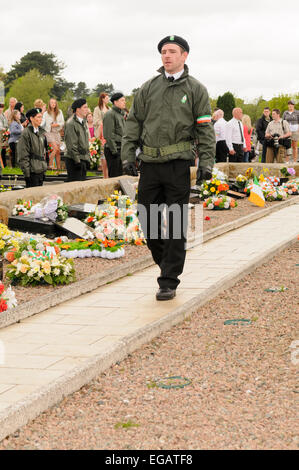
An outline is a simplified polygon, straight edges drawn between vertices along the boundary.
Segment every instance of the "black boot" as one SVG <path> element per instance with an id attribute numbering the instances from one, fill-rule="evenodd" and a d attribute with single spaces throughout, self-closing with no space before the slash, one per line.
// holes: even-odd
<path id="1" fill-rule="evenodd" d="M 160 288 L 157 293 L 156 295 L 156 299 L 159 300 L 169 300 L 173 299 L 176 295 L 176 291 L 175 289 L 165 288 Z"/>

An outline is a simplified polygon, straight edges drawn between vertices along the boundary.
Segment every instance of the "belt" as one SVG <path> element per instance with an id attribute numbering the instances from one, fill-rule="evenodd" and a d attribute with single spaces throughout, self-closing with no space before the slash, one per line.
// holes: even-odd
<path id="1" fill-rule="evenodd" d="M 185 141 L 187 142 L 182 142 L 158 148 L 143 146 L 142 152 L 146 155 L 148 156 L 155 157 L 166 156 L 175 153 L 190 150 L 193 148 L 193 142 L 189 141 Z"/>
<path id="2" fill-rule="evenodd" d="M 31 154 L 30 156 L 32 160 L 33 159 L 43 161 L 45 161 L 45 157 L 44 156 L 40 156 L 35 154 Z"/>

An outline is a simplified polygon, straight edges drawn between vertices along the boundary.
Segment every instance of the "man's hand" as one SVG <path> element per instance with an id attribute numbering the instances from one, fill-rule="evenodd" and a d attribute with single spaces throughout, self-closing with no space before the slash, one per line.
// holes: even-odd
<path id="1" fill-rule="evenodd" d="M 236 151 L 234 150 L 230 150 L 229 153 L 231 155 L 235 155 L 236 153 Z"/>
<path id="2" fill-rule="evenodd" d="M 137 171 L 135 162 L 133 163 L 134 162 L 122 161 L 123 169 L 124 174 L 132 176 L 138 176 L 138 172 Z"/>
<path id="3" fill-rule="evenodd" d="M 212 169 L 205 167 L 198 167 L 197 173 L 196 184 L 197 186 L 201 185 L 204 180 L 210 180 L 212 177 Z"/>

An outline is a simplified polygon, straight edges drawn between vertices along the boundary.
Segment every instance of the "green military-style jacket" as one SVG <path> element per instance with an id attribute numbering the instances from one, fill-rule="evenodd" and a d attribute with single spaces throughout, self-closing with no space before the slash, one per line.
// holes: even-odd
<path id="1" fill-rule="evenodd" d="M 43 173 L 47 170 L 46 153 L 46 148 L 47 142 L 45 136 L 45 131 L 40 126 L 36 134 L 32 125 L 30 123 L 23 131 L 19 140 L 17 144 L 17 150 L 18 162 L 20 167 L 23 172 L 25 178 L 29 178 L 31 173 L 38 174 Z"/>
<path id="2" fill-rule="evenodd" d="M 122 141 L 122 148 L 121 157 L 123 161 L 134 162 L 136 149 L 140 146 L 142 151 L 138 156 L 143 162 L 150 162 L 161 163 L 175 159 L 194 160 L 194 154 L 191 143 L 195 143 L 197 147 L 200 166 L 212 168 L 214 164 L 215 148 L 215 134 L 211 120 L 211 109 L 207 89 L 197 80 L 189 75 L 188 68 L 185 64 L 184 72 L 180 78 L 171 82 L 166 78 L 164 67 L 159 68 L 160 74 L 143 84 L 134 97 L 134 101 L 125 125 L 124 135 Z"/>
<path id="3" fill-rule="evenodd" d="M 81 160 L 90 162 L 89 141 L 89 133 L 85 118 L 81 124 L 76 115 L 74 113 L 73 117 L 68 120 L 65 126 L 65 136 L 66 152 L 65 157 L 74 160 L 74 164 L 79 164 Z"/>
<path id="4" fill-rule="evenodd" d="M 105 114 L 103 121 L 103 135 L 106 141 L 107 146 L 113 154 L 117 154 L 120 149 L 121 145 L 125 122 L 124 117 L 124 111 L 117 107 L 113 105 L 111 109 Z"/>

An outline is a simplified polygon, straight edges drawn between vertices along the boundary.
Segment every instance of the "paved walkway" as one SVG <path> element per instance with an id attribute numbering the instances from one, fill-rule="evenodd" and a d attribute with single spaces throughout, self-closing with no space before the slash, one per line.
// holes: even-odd
<path id="1" fill-rule="evenodd" d="M 0 420 L 9 413 L 9 407 L 29 399 L 31 394 L 50 385 L 53 381 L 63 378 L 79 365 L 83 365 L 90 359 L 110 349 L 129 335 L 171 313 L 210 288 L 218 288 L 229 276 L 233 277 L 242 268 L 247 269 L 268 251 L 282 245 L 298 235 L 299 231 L 299 204 L 295 204 L 250 224 L 212 240 L 187 252 L 185 268 L 176 298 L 167 302 L 158 302 L 154 299 L 157 288 L 156 279 L 159 273 L 155 266 L 100 288 L 93 292 L 72 300 L 8 327 L 0 329 L 0 362 L 2 348 L 5 352 L 0 369 Z M 0 439 L 6 437 L 0 433 Z"/>

